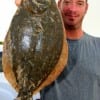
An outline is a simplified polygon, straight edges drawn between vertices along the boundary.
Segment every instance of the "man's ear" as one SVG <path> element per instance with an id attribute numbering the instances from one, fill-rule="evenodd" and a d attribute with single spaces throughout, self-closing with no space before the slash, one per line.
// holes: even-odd
<path id="1" fill-rule="evenodd" d="M 61 0 L 58 0 L 58 4 L 57 2 L 58 6 L 59 9 L 60 7 Z"/>
<path id="2" fill-rule="evenodd" d="M 88 2 L 86 5 L 86 9 L 85 14 L 87 13 L 88 7 Z"/>

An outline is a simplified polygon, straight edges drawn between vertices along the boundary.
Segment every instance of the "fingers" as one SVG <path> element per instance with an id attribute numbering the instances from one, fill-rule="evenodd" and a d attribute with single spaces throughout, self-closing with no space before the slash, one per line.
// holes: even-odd
<path id="1" fill-rule="evenodd" d="M 22 0 L 15 0 L 15 3 L 18 7 L 20 5 Z"/>

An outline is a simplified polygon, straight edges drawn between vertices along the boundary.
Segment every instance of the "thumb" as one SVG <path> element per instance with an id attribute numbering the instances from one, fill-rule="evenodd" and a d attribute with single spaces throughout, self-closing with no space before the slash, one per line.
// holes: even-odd
<path id="1" fill-rule="evenodd" d="M 20 5 L 22 0 L 15 0 L 15 3 L 18 7 Z"/>

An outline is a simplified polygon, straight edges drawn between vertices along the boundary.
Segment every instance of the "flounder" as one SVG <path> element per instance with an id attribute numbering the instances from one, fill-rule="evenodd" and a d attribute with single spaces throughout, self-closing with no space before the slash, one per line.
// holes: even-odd
<path id="1" fill-rule="evenodd" d="M 12 21 L 7 34 L 5 38 L 3 50 L 2 60 L 3 68 L 4 73 L 7 79 L 13 87 L 17 90 L 18 94 L 16 100 L 30 100 L 32 99 L 32 95 L 38 92 L 45 87 L 53 82 L 63 70 L 66 63 L 67 63 L 68 53 L 68 49 L 66 39 L 66 35 L 65 37 L 64 30 L 62 20 L 56 4 L 55 0 L 23 0 L 18 8 L 18 9 L 13 17 Z"/>

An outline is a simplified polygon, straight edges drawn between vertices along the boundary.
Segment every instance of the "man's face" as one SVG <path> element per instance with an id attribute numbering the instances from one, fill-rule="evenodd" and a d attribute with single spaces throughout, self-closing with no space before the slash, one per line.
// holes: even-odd
<path id="1" fill-rule="evenodd" d="M 87 2 L 85 1 L 87 0 L 60 0 L 58 3 L 59 8 L 61 12 L 62 16 L 65 26 L 66 29 L 68 26 L 72 26 L 72 27 L 76 28 L 80 27 L 84 16 L 86 13 L 88 6 Z"/>

